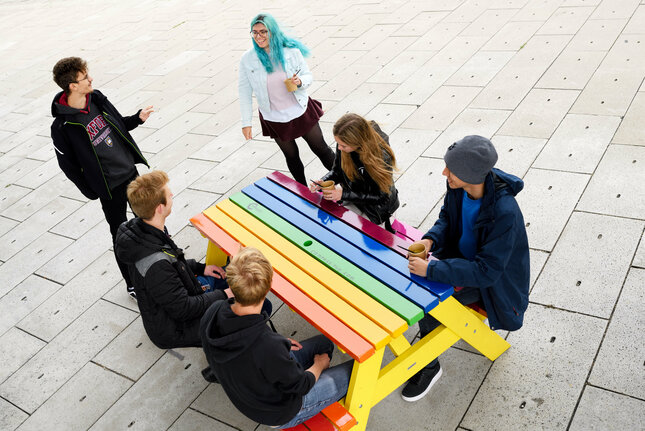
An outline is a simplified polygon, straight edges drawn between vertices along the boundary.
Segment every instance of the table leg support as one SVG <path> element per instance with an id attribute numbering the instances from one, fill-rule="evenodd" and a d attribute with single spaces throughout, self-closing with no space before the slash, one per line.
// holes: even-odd
<path id="1" fill-rule="evenodd" d="M 371 408 L 377 402 L 373 399 L 385 348 L 380 348 L 370 357 L 362 362 L 355 361 L 350 381 L 347 395 L 344 402 L 344 406 L 354 417 L 358 423 L 352 430 L 361 431 L 366 429 L 367 422 Z"/>
<path id="2" fill-rule="evenodd" d="M 509 343 L 492 330 L 453 297 L 449 297 L 428 313 L 435 318 L 458 336 L 463 339 L 489 359 L 494 360 L 510 347 Z"/>

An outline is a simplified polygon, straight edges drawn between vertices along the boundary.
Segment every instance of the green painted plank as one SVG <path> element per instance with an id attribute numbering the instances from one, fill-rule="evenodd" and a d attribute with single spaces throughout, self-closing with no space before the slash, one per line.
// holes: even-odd
<path id="1" fill-rule="evenodd" d="M 424 314 L 422 309 L 406 299 L 372 276 L 326 247 L 308 235 L 246 195 L 240 192 L 230 197 L 229 199 L 291 242 L 299 248 L 325 265 L 405 320 L 408 325 L 412 325 L 420 320 Z"/>

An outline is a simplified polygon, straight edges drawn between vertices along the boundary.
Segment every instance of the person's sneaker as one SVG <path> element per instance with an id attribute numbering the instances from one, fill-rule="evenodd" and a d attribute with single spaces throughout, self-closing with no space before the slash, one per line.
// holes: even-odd
<path id="1" fill-rule="evenodd" d="M 437 361 L 437 365 L 431 368 L 424 368 L 418 372 L 408 380 L 408 382 L 402 391 L 401 395 L 403 399 L 408 402 L 414 402 L 424 397 L 439 379 L 442 374 L 442 370 L 439 363 Z"/>
<path id="2" fill-rule="evenodd" d="M 137 301 L 137 297 L 135 292 L 134 287 L 130 286 L 127 286 L 127 292 L 130 297 L 136 302 Z"/>

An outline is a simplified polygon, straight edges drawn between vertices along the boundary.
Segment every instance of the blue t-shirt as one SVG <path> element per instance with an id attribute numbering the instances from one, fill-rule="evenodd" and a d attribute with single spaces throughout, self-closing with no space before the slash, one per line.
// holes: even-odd
<path id="1" fill-rule="evenodd" d="M 474 233 L 474 226 L 480 211 L 481 203 L 482 199 L 474 200 L 469 198 L 465 190 L 463 192 L 461 217 L 462 223 L 462 233 L 459 242 L 459 249 L 463 256 L 469 260 L 473 261 L 477 250 L 476 239 Z"/>

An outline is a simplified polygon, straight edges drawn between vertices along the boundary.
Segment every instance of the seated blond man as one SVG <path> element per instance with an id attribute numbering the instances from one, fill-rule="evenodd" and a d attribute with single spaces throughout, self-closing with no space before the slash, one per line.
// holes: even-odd
<path id="1" fill-rule="evenodd" d="M 228 283 L 235 297 L 216 302 L 203 317 L 200 330 L 203 348 L 211 370 L 234 405 L 247 417 L 262 424 L 283 428 L 293 427 L 319 413 L 322 409 L 344 397 L 347 392 L 353 361 L 349 361 L 331 368 L 329 366 L 334 347 L 333 343 L 321 334 L 299 343 L 274 332 L 267 326 L 268 316 L 262 312 L 262 307 L 271 285 L 273 272 L 271 264 L 259 250 L 252 248 L 243 248 L 232 259 L 227 268 Z"/>

